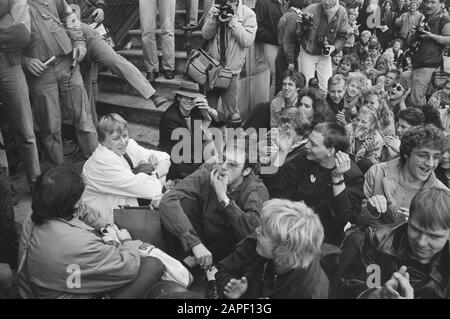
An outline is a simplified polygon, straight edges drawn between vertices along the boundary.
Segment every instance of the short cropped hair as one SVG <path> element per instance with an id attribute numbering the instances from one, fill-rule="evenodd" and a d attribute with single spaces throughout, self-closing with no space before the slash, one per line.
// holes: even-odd
<path id="1" fill-rule="evenodd" d="M 450 190 L 434 187 L 433 187 L 431 188 L 425 188 L 415 195 L 411 203 L 409 220 L 413 220 L 422 227 L 429 230 L 450 229 Z"/>
<path id="2" fill-rule="evenodd" d="M 344 83 L 344 87 L 346 85 L 346 81 L 344 77 L 340 74 L 336 74 L 329 78 L 327 85 L 328 83 L 328 88 L 333 85 L 337 85 L 341 83 Z"/>
<path id="3" fill-rule="evenodd" d="M 442 152 L 443 150 L 445 137 L 444 136 L 443 131 L 431 124 L 424 124 L 426 125 L 416 126 L 414 130 L 410 129 L 404 134 L 401 140 L 400 151 L 400 159 L 402 164 L 404 165 L 406 161 L 406 158 L 410 156 L 413 149 L 427 146 L 428 147 L 438 150 Z"/>
<path id="4" fill-rule="evenodd" d="M 307 268 L 320 254 L 321 248 L 324 238 L 324 229 L 317 214 L 303 202 L 295 202 L 287 200 L 277 199 L 273 199 L 264 203 L 261 216 L 261 230 L 266 236 L 270 238 L 276 247 L 274 250 L 274 256 L 280 260 L 282 264 L 292 268 Z"/>
<path id="5" fill-rule="evenodd" d="M 329 148 L 333 147 L 337 153 L 339 151 L 346 152 L 349 147 L 348 139 L 346 133 L 345 128 L 340 125 L 336 123 L 330 122 L 323 122 L 325 123 L 320 123 L 314 127 L 314 131 L 321 133 L 324 137 L 324 145 Z"/>
<path id="6" fill-rule="evenodd" d="M 67 218 L 74 214 L 74 207 L 81 197 L 85 187 L 81 177 L 78 173 L 71 169 L 63 167 L 56 167 L 50 169 L 38 177 L 35 184 L 35 188 L 32 195 L 32 211 L 31 218 L 35 225 L 42 225 L 46 220 L 57 218 Z"/>
<path id="7" fill-rule="evenodd" d="M 119 114 L 115 113 L 110 113 L 110 114 L 103 116 L 100 120 L 97 127 L 98 138 L 99 142 L 103 142 L 105 140 L 106 134 L 112 135 L 116 132 L 120 134 L 127 130 L 127 121 L 122 118 Z"/>

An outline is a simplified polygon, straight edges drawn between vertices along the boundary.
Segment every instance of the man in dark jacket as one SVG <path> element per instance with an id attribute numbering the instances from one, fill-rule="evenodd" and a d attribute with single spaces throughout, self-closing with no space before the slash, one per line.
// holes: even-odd
<path id="1" fill-rule="evenodd" d="M 182 82 L 179 90 L 174 92 L 176 96 L 176 100 L 162 115 L 159 125 L 159 149 L 171 155 L 171 161 L 172 163 L 167 176 L 168 179 L 182 179 L 193 172 L 205 161 L 209 159 L 208 155 L 214 155 L 212 154 L 214 144 L 207 130 L 210 125 L 215 126 L 220 125 L 221 120 L 219 112 L 209 106 L 205 97 L 199 91 L 199 84 L 188 82 Z M 182 146 L 181 149 L 173 149 L 177 145 Z M 210 152 L 206 149 L 210 145 Z M 226 119 L 223 114 L 222 120 Z M 172 136 L 175 130 L 175 134 L 172 138 Z"/>
<path id="2" fill-rule="evenodd" d="M 4 0 L 0 2 L 0 100 L 3 104 L 5 111 L 1 116 L 5 116 L 14 133 L 24 164 L 28 180 L 32 184 L 40 174 L 39 160 L 33 126 L 33 120 L 27 83 L 21 65 L 21 58 L 22 50 L 28 42 L 30 38 L 30 20 L 29 11 L 26 0 Z"/>
<path id="3" fill-rule="evenodd" d="M 161 218 L 164 227 L 181 242 L 183 252 L 175 249 L 168 251 L 178 258 L 184 258 L 191 250 L 199 265 L 206 269 L 212 265 L 213 260 L 218 261 L 231 253 L 233 246 L 254 231 L 260 223 L 260 215 L 263 203 L 269 198 L 268 192 L 262 181 L 253 173 L 254 165 L 250 163 L 249 154 L 244 149 L 239 141 L 234 147 L 227 148 L 224 154 L 224 162 L 217 164 L 206 164 L 177 184 L 162 199 L 160 204 Z"/>
<path id="4" fill-rule="evenodd" d="M 304 152 L 283 167 L 274 175 L 264 178 L 272 198 L 284 198 L 296 201 L 303 201 L 318 214 L 324 227 L 325 237 L 325 242 L 339 246 L 344 236 L 344 226 L 360 212 L 363 195 L 363 186 L 364 178 L 361 171 L 345 152 L 348 148 L 348 142 L 344 128 L 334 123 L 321 123 L 316 126 L 310 136 Z M 283 154 L 287 152 L 280 146 L 280 153 Z"/>
<path id="5" fill-rule="evenodd" d="M 256 41 L 262 43 L 265 57 L 270 69 L 270 85 L 275 77 L 275 59 L 278 52 L 278 23 L 280 19 L 287 10 L 286 0 L 258 0 L 255 5 L 255 10 L 258 27 L 256 35 Z"/>
<path id="6" fill-rule="evenodd" d="M 366 233 L 365 239 L 355 257 L 354 254 L 346 255 L 351 259 L 340 262 L 347 265 L 340 280 L 340 297 L 347 298 L 366 298 L 370 299 L 381 298 L 389 299 L 416 298 L 450 298 L 450 250 L 449 246 L 450 232 L 450 193 L 448 189 L 436 188 L 423 189 L 416 195 L 411 204 L 409 221 L 404 223 L 387 225 L 376 228 L 369 228 Z"/>

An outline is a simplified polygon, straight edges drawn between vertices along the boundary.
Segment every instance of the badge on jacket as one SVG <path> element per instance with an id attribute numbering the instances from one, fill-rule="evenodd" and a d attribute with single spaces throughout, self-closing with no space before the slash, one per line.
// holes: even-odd
<path id="1" fill-rule="evenodd" d="M 316 177 L 312 174 L 311 173 L 310 178 L 311 182 L 314 183 L 315 183 L 316 179 Z"/>

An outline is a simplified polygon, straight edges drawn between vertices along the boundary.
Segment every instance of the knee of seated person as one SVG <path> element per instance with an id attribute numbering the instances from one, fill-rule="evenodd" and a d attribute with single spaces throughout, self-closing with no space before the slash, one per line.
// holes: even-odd
<path id="1" fill-rule="evenodd" d="M 162 262 L 157 258 L 153 257 L 142 257 L 141 260 L 140 271 L 144 270 L 146 274 L 158 275 L 159 278 L 162 274 L 164 270 L 164 266 Z"/>

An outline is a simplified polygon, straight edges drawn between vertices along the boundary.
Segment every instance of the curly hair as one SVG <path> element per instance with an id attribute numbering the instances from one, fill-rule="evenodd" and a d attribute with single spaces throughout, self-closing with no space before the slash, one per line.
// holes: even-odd
<path id="1" fill-rule="evenodd" d="M 311 122 L 312 126 L 314 126 L 320 123 L 327 122 L 331 122 L 335 120 L 335 115 L 327 103 L 324 97 L 321 95 L 319 90 L 315 88 L 305 88 L 301 90 L 298 96 L 298 102 L 302 97 L 306 96 L 312 99 L 313 103 L 312 105 L 314 113 L 313 118 Z"/>
<path id="2" fill-rule="evenodd" d="M 445 142 L 445 137 L 443 131 L 439 129 L 435 126 L 431 124 L 424 124 L 426 125 L 417 126 L 413 129 L 408 130 L 401 139 L 400 152 L 400 159 L 403 166 L 406 162 L 406 159 L 410 156 L 413 149 L 427 146 L 431 148 L 436 149 L 442 152 L 444 148 Z"/>

